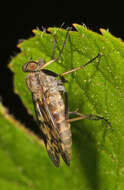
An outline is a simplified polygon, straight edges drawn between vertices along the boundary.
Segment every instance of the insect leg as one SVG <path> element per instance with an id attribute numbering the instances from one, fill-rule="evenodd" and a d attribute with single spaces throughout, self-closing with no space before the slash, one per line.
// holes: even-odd
<path id="1" fill-rule="evenodd" d="M 63 46 L 60 52 L 59 56 L 54 59 L 51 60 L 43 65 L 41 65 L 40 70 L 41 70 L 47 66 L 53 63 L 54 62 L 58 61 L 61 57 L 64 51 L 65 45 L 66 45 L 69 34 L 69 32 L 71 28 L 69 27 L 68 26 L 66 35 Z M 54 45 L 54 50 L 55 48 L 55 39 L 53 43 L 54 43 L 53 47 Z M 53 52 L 53 57 L 55 53 L 55 51 L 54 53 L 55 49 Z"/>
<path id="2" fill-rule="evenodd" d="M 98 58 L 99 58 L 103 55 L 101 53 L 97 53 L 99 54 L 93 58 L 84 65 L 78 67 L 68 71 L 60 74 L 60 77 L 64 77 L 63 76 L 71 73 L 84 68 Z"/>
<path id="3" fill-rule="evenodd" d="M 69 115 L 68 108 L 68 95 L 66 91 L 64 92 L 65 102 L 65 117 L 67 120 Z"/>
<path id="4" fill-rule="evenodd" d="M 54 33 L 53 38 L 53 50 L 52 59 L 54 59 L 55 55 L 55 49 L 56 39 L 56 35 Z"/>
<path id="5" fill-rule="evenodd" d="M 74 114 L 78 116 L 80 116 L 75 118 L 69 119 L 68 118 L 68 122 L 72 122 L 84 119 L 95 120 L 104 120 L 110 128 L 112 128 L 111 124 L 108 120 L 101 116 L 91 114 L 87 115 L 82 114 L 76 111 L 74 112 L 69 112 L 69 116 L 70 114 Z"/>
<path id="6" fill-rule="evenodd" d="M 63 81 L 62 80 L 58 80 L 58 87 L 57 87 L 59 92 L 61 92 L 64 96 L 65 112 L 65 118 L 68 119 L 68 95 L 63 85 Z"/>

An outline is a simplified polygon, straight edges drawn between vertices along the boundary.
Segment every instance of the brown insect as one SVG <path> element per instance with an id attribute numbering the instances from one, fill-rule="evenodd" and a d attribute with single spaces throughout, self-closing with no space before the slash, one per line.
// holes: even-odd
<path id="1" fill-rule="evenodd" d="M 29 73 L 26 79 L 27 85 L 32 94 L 33 101 L 37 118 L 38 124 L 41 130 L 42 137 L 46 147 L 49 156 L 55 166 L 59 167 L 60 161 L 60 155 L 61 155 L 66 164 L 70 166 L 70 162 L 72 150 L 72 140 L 70 126 L 70 122 L 82 119 L 86 119 L 97 120 L 101 119 L 106 121 L 110 125 L 108 121 L 102 117 L 94 115 L 84 115 L 77 112 L 70 112 L 71 114 L 75 114 L 79 116 L 75 118 L 69 119 L 68 104 L 67 92 L 66 92 L 63 84 L 66 81 L 63 76 L 78 70 L 84 67 L 92 62 L 97 58 L 101 56 L 101 54 L 99 54 L 87 63 L 84 65 L 66 72 L 59 75 L 53 72 L 49 70 L 43 69 L 47 66 L 60 59 L 62 52 L 63 54 L 64 48 L 69 34 L 69 30 L 67 32 L 63 46 L 59 56 L 55 59 L 53 59 L 46 63 L 42 59 L 38 62 L 32 61 L 32 60 L 27 63 L 23 66 L 23 71 Z M 64 101 L 61 95 L 64 94 Z M 57 79 L 58 75 L 61 79 Z"/>

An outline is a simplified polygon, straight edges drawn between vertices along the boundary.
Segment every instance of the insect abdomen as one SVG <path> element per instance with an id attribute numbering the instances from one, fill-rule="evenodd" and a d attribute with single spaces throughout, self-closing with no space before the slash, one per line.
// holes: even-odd
<path id="1" fill-rule="evenodd" d="M 62 149 L 63 149 L 61 153 L 62 156 L 65 162 L 66 162 L 69 166 L 71 157 L 72 149 L 72 141 L 71 134 L 70 125 L 71 124 L 67 123 L 67 121 L 62 121 L 61 123 L 57 123 L 57 125 L 60 130 L 61 131 L 59 131 L 62 143 Z"/>
<path id="2" fill-rule="evenodd" d="M 48 95 L 46 99 L 50 110 L 52 114 L 60 136 L 61 142 L 61 148 L 60 152 L 62 156 L 64 161 L 69 165 L 71 156 L 72 148 L 72 143 L 71 132 L 70 125 L 65 118 L 65 106 L 62 98 L 59 92 L 57 91 L 55 91 L 51 93 L 53 94 L 46 94 Z"/>

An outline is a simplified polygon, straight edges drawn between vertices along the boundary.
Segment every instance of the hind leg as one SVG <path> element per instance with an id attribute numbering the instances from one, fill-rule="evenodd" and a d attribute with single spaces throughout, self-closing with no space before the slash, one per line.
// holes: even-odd
<path id="1" fill-rule="evenodd" d="M 85 119 L 94 120 L 104 120 L 110 128 L 112 128 L 111 124 L 108 120 L 101 116 L 91 114 L 87 115 L 82 114 L 76 111 L 72 112 L 69 112 L 69 115 L 77 115 L 78 117 L 70 119 L 68 119 L 68 122 L 72 122 Z"/>

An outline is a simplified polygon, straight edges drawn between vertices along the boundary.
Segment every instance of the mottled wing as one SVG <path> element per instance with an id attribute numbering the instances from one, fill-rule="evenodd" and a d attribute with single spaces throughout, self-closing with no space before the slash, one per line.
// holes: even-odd
<path id="1" fill-rule="evenodd" d="M 50 158 L 57 167 L 59 166 L 60 161 L 59 156 L 61 151 L 61 147 L 60 138 L 57 130 L 55 126 L 54 120 L 52 114 L 51 114 L 47 104 L 45 100 L 45 98 L 43 94 L 42 93 L 42 98 L 36 102 L 34 100 L 34 104 L 37 118 L 41 131 L 42 135 L 47 151 Z"/>

